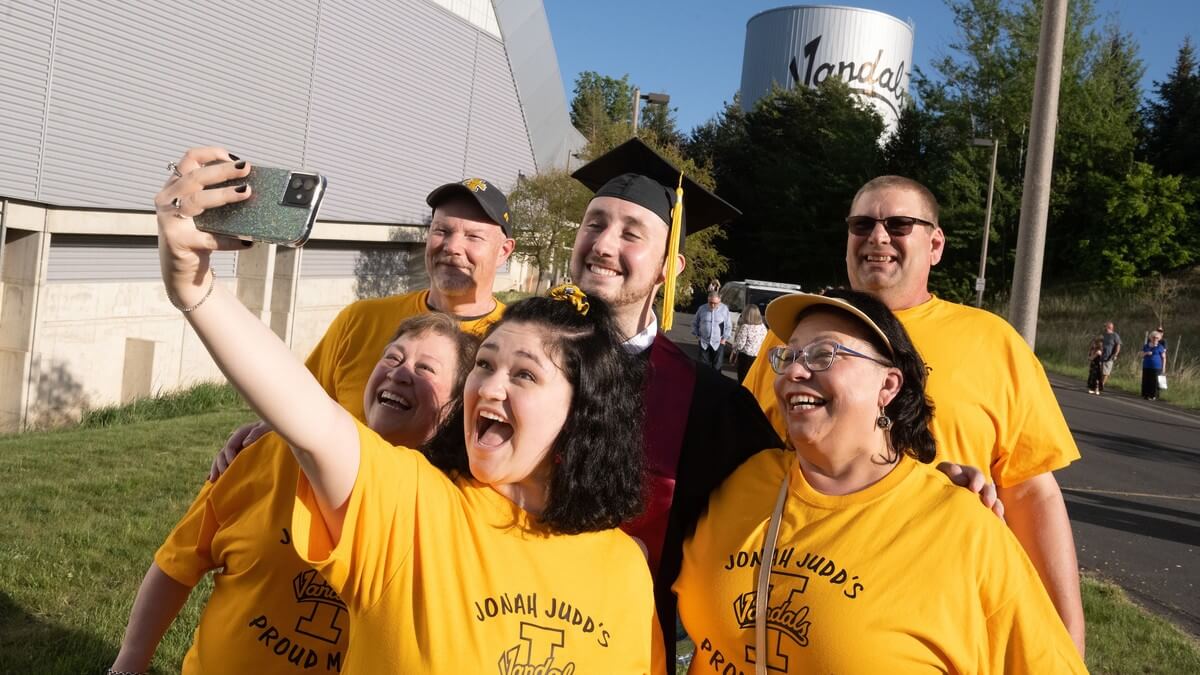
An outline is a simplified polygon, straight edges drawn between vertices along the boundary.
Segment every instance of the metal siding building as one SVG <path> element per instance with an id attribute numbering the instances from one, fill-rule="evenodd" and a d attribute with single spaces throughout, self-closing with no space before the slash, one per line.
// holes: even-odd
<path id="1" fill-rule="evenodd" d="M 741 88 L 743 109 L 747 111 L 774 87 L 816 86 L 829 77 L 841 78 L 882 116 L 889 131 L 894 129 L 903 101 L 908 96 L 914 33 L 912 25 L 882 12 L 857 8 L 819 5 L 783 7 L 762 12 L 747 21 Z"/>
<path id="2" fill-rule="evenodd" d="M 508 191 L 520 175 L 566 165 L 585 140 L 571 125 L 543 5 L 536 0 L 282 0 L 255 2 L 164 3 L 141 0 L 113 3 L 84 0 L 10 0 L 0 15 L 0 348 L 0 432 L 67 419 L 90 407 L 115 403 L 220 376 L 186 324 L 169 304 L 158 280 L 151 199 L 167 177 L 166 164 L 192 145 L 220 144 L 253 163 L 321 171 L 330 186 L 310 245 L 297 250 L 263 246 L 213 256 L 218 277 L 300 354 L 307 353 L 339 309 L 364 294 L 399 292 L 426 285 L 422 253 L 429 210 L 423 198 L 435 185 L 481 175 Z M 499 289 L 523 285 L 527 267 L 513 262 L 496 282 Z"/>
<path id="3" fill-rule="evenodd" d="M 475 173 L 509 188 L 520 173 L 534 173 L 538 167 L 503 39 L 429 0 L 301 0 L 255 3 L 215 0 L 200 4 L 147 2 L 97 3 L 90 0 L 17 0 L 0 29 L 0 126 L 6 130 L 0 142 L 0 196 L 62 206 L 143 210 L 163 180 L 163 165 L 190 145 L 220 143 L 256 163 L 322 171 L 331 180 L 322 220 L 418 224 L 427 215 L 423 197 L 430 187 Z M 485 2 L 453 2 L 478 15 L 491 6 Z"/>

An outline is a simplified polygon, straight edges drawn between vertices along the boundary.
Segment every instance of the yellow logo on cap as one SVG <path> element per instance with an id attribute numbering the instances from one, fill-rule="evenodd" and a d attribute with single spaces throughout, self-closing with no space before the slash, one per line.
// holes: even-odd
<path id="1" fill-rule="evenodd" d="M 509 213 L 507 212 L 506 211 L 503 215 L 505 222 L 508 222 L 509 220 Z"/>
<path id="2" fill-rule="evenodd" d="M 485 191 L 488 186 L 484 180 L 477 178 L 471 178 L 463 181 L 462 184 L 473 192 Z"/>

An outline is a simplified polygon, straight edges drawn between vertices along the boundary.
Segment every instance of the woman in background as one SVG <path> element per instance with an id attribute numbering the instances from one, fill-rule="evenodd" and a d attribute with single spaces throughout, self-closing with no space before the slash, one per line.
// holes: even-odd
<path id="1" fill-rule="evenodd" d="M 1141 351 L 1143 371 L 1142 375 L 1141 396 L 1147 400 L 1157 400 L 1159 393 L 1159 377 L 1165 369 L 1167 360 L 1167 348 L 1161 343 L 1162 333 L 1156 330 L 1149 333 L 1148 338 Z"/>
<path id="2" fill-rule="evenodd" d="M 763 322 L 761 312 L 756 304 L 750 303 L 740 315 L 737 330 L 734 336 L 730 359 L 737 367 L 738 381 L 742 381 L 753 363 L 767 333 L 767 329 Z"/>
<path id="3" fill-rule="evenodd" d="M 1090 344 L 1088 353 L 1089 365 L 1089 372 L 1087 384 L 1089 393 L 1099 395 L 1100 393 L 1103 365 L 1102 357 L 1103 355 L 1103 339 L 1097 336 Z"/>

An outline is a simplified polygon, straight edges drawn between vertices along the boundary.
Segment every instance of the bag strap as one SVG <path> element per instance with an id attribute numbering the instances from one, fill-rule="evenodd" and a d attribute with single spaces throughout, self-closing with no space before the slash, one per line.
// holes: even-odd
<path id="1" fill-rule="evenodd" d="M 755 615 L 756 675 L 767 675 L 767 662 L 766 615 L 769 598 L 770 578 L 780 525 L 790 482 L 791 471 L 790 466 L 782 482 L 764 540 L 763 552 L 758 571 L 755 601 Z"/>

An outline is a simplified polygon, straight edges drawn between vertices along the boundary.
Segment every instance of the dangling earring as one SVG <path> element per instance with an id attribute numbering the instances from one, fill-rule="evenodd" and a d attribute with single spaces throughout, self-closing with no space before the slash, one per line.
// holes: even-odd
<path id="1" fill-rule="evenodd" d="M 876 420 L 876 426 L 883 431 L 887 431 L 891 429 L 893 425 L 893 421 L 888 417 L 883 407 L 880 407 L 880 413 Z"/>

